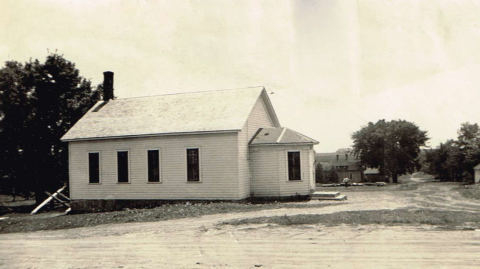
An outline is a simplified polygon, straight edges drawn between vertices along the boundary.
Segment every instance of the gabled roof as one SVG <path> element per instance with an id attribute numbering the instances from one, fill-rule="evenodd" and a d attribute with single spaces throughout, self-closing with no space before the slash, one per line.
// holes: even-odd
<path id="1" fill-rule="evenodd" d="M 221 132 L 240 131 L 246 122 L 257 100 L 262 98 L 275 125 L 280 126 L 277 118 L 264 87 L 255 87 L 242 89 L 163 95 L 110 100 L 109 102 L 100 101 L 94 106 L 62 137 L 62 141 L 103 139 L 108 138 L 116 138 L 184 133 Z"/>
<path id="2" fill-rule="evenodd" d="M 355 156 L 351 151 L 348 153 L 342 153 L 344 154 L 340 153 L 345 151 L 339 151 L 331 153 L 316 153 L 315 156 L 315 161 L 319 163 L 327 163 L 333 166 L 338 166 L 347 167 L 347 170 L 351 171 L 356 170 L 354 171 L 360 170 L 362 169 L 360 165 L 359 160 L 355 158 Z M 345 154 L 348 154 L 348 160 L 345 160 Z M 339 160 L 337 162 L 336 156 L 338 155 L 339 156 Z"/>
<path id="3" fill-rule="evenodd" d="M 282 128 L 260 128 L 256 135 L 252 139 L 250 142 L 250 145 L 267 145 L 290 144 L 319 144 L 319 142 L 304 135 L 284 127 Z"/>
<path id="4" fill-rule="evenodd" d="M 474 169 L 475 170 L 479 170 L 480 168 L 480 164 L 479 164 L 475 166 Z"/>
<path id="5" fill-rule="evenodd" d="M 318 162 L 331 162 L 348 161 L 352 161 L 357 162 L 358 160 L 353 153 L 353 152 L 346 153 L 342 153 L 338 151 L 337 152 L 323 153 L 316 153 L 315 156 L 315 160 Z M 345 154 L 348 154 L 348 160 L 345 160 Z M 339 156 L 339 161 L 336 160 L 337 157 L 335 156 Z"/>

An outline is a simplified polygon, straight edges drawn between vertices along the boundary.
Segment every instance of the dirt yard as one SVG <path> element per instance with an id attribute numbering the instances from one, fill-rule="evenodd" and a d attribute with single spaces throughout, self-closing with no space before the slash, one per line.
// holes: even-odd
<path id="1" fill-rule="evenodd" d="M 348 200 L 340 202 L 311 201 L 307 203 L 336 204 L 336 206 L 301 208 L 284 208 L 261 211 L 206 216 L 195 218 L 155 222 L 101 225 L 93 227 L 26 233 L 0 234 L 0 268 L 185 268 L 376 268 L 477 268 L 480 263 L 480 230 L 465 225 L 465 229 L 445 230 L 429 225 L 418 226 L 346 225 L 331 227 L 320 225 L 281 226 L 269 224 L 234 226 L 219 224 L 227 220 L 268 216 L 277 216 L 303 214 L 327 214 L 336 212 L 407 208 L 413 210 L 422 208 L 465 211 L 475 214 L 480 213 L 480 200 L 467 199 L 451 189 L 458 188 L 458 184 L 446 183 L 424 183 L 420 181 L 418 187 L 407 191 L 390 190 L 366 192 L 347 189 Z"/>

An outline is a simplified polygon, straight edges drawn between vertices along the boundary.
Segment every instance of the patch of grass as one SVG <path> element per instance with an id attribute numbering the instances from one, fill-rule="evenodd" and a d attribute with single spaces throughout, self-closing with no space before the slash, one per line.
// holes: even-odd
<path id="1" fill-rule="evenodd" d="M 470 199 L 476 199 L 480 200 L 480 186 L 477 184 L 473 185 L 467 185 L 463 186 L 463 185 L 457 188 L 458 192 L 463 196 Z"/>
<path id="2" fill-rule="evenodd" d="M 395 210 L 354 211 L 352 211 L 334 213 L 330 214 L 298 215 L 286 216 L 264 217 L 226 221 L 221 224 L 234 225 L 259 224 L 268 223 L 282 225 L 322 224 L 328 226 L 337 226 L 342 224 L 351 225 L 367 225 L 371 224 L 390 225 L 431 225 L 449 227 L 461 226 L 467 223 L 480 228 L 480 215 L 467 212 L 455 211 L 416 210 L 400 209 Z"/>
<path id="3" fill-rule="evenodd" d="M 53 230 L 95 226 L 105 224 L 137 222 L 163 221 L 176 219 L 198 217 L 206 215 L 246 212 L 285 208 L 315 208 L 329 206 L 333 204 L 282 203 L 268 203 L 260 204 L 221 202 L 194 204 L 188 203 L 165 205 L 151 209 L 128 209 L 121 211 L 72 215 L 68 215 L 46 218 L 41 218 L 41 215 L 31 216 L 27 214 L 19 214 L 3 215 L 9 219 L 0 220 L 0 233 L 29 232 L 41 230 Z"/>

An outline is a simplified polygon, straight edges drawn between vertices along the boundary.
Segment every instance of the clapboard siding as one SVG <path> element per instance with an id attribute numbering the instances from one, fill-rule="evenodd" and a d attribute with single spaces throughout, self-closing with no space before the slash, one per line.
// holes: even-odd
<path id="1" fill-rule="evenodd" d="M 310 154 L 311 146 L 264 146 L 254 147 L 250 150 L 252 162 L 252 189 L 254 196 L 265 197 L 287 196 L 300 195 L 309 195 L 311 183 L 310 160 Z M 288 181 L 287 158 L 287 151 L 301 151 L 301 165 L 302 181 Z"/>
<path id="2" fill-rule="evenodd" d="M 255 135 L 259 128 L 278 127 L 281 126 L 274 126 L 273 121 L 270 116 L 267 109 L 263 98 L 259 98 L 256 103 L 252 111 L 247 120 L 246 125 L 244 128 L 247 131 L 249 140 Z"/>
<path id="3" fill-rule="evenodd" d="M 249 159 L 248 144 L 249 140 L 248 138 L 248 134 L 245 130 L 238 133 L 238 159 L 239 179 L 238 183 L 239 193 L 239 199 L 243 199 L 249 197 L 251 192 L 250 179 L 251 178 L 250 173 L 250 164 L 251 160 Z"/>
<path id="4" fill-rule="evenodd" d="M 223 134 L 208 134 L 167 136 L 121 139 L 70 142 L 70 193 L 72 199 L 238 199 L 239 195 L 238 184 L 238 142 L 237 133 L 227 133 Z M 200 166 L 201 182 L 186 182 L 186 147 L 200 147 Z M 161 183 L 147 183 L 147 149 L 160 149 Z M 129 183 L 117 183 L 117 169 L 116 158 L 117 150 L 129 150 Z M 88 184 L 88 152 L 100 152 L 101 184 Z"/>
<path id="5" fill-rule="evenodd" d="M 252 163 L 252 192 L 255 197 L 273 197 L 280 196 L 279 182 L 278 173 L 279 166 L 278 161 L 277 147 L 273 146 L 269 147 L 255 147 L 250 150 L 251 157 Z"/>
<path id="6" fill-rule="evenodd" d="M 311 149 L 309 151 L 309 163 L 310 175 L 309 173 L 310 179 L 310 189 L 314 191 L 316 187 L 315 174 L 315 152 L 312 146 Z"/>
<path id="7" fill-rule="evenodd" d="M 238 136 L 239 142 L 239 192 L 240 198 L 244 198 L 249 197 L 252 191 L 251 180 L 251 164 L 252 160 L 249 160 L 249 148 L 248 143 L 260 128 L 274 127 L 273 121 L 266 107 L 263 97 L 260 97 L 255 104 L 254 107 L 245 124 Z"/>

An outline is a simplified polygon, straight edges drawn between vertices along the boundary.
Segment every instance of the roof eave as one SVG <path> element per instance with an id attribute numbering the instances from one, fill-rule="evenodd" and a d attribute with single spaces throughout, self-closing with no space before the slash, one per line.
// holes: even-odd
<path id="1" fill-rule="evenodd" d="M 185 132 L 177 132 L 165 133 L 147 134 L 127 135 L 115 136 L 93 137 L 78 138 L 66 139 L 61 139 L 62 142 L 86 141 L 101 140 L 122 139 L 129 138 L 152 137 L 164 136 L 185 135 L 210 134 L 231 133 L 233 133 L 238 132 L 242 130 L 240 129 L 233 129 L 229 130 L 223 130 L 207 131 Z"/>

